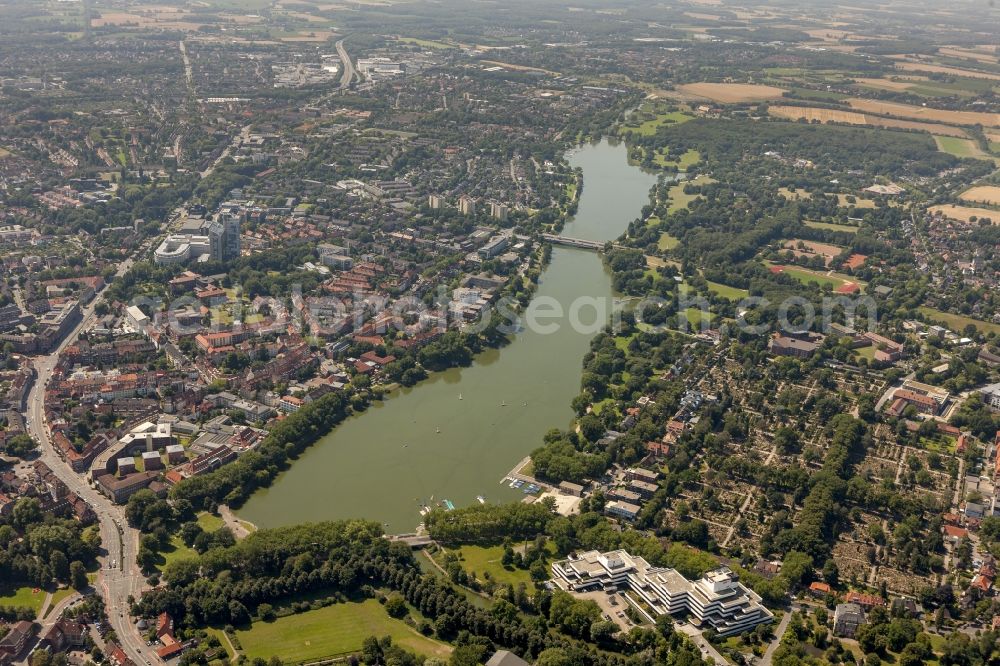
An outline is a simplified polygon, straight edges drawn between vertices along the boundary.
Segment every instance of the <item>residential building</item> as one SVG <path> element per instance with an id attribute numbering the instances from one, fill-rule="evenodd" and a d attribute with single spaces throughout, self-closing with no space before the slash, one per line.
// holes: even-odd
<path id="1" fill-rule="evenodd" d="M 34 633 L 33 623 L 29 621 L 22 620 L 12 625 L 9 630 L 6 636 L 0 639 L 0 660 L 7 660 L 12 661 L 18 657 L 24 650 Z"/>
<path id="2" fill-rule="evenodd" d="M 459 210 L 463 215 L 470 216 L 475 214 L 476 210 L 476 200 L 472 197 L 465 195 L 459 198 Z"/>
<path id="3" fill-rule="evenodd" d="M 834 627 L 833 632 L 835 636 L 854 638 L 859 627 L 866 623 L 864 611 L 860 605 L 856 603 L 843 603 L 836 606 L 834 617 Z"/>
<path id="4" fill-rule="evenodd" d="M 490 204 L 490 213 L 492 217 L 502 222 L 507 220 L 509 212 L 508 206 L 500 202 L 492 201 Z"/>
<path id="5" fill-rule="evenodd" d="M 78 648 L 86 645 L 87 629 L 86 625 L 68 620 L 59 620 L 47 631 L 43 637 L 40 645 L 56 652 L 62 652 L 72 648 Z"/>
<path id="6" fill-rule="evenodd" d="M 607 502 L 605 505 L 605 514 L 612 517 L 625 519 L 630 521 L 636 519 L 641 507 L 635 504 L 624 501 L 616 501 Z"/>

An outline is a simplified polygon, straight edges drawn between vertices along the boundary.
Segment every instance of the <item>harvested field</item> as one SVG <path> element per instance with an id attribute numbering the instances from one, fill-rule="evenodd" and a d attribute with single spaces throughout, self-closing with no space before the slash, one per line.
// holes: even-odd
<path id="1" fill-rule="evenodd" d="M 1000 187 L 996 186 L 976 186 L 967 190 L 960 195 L 960 199 L 977 203 L 983 203 L 991 205 L 1000 205 Z"/>
<path id="2" fill-rule="evenodd" d="M 940 213 L 944 216 L 948 218 L 969 223 L 972 217 L 979 219 L 984 218 L 989 218 L 995 224 L 1000 224 L 1000 211 L 982 208 L 958 206 L 950 205 L 938 205 L 928 208 L 928 212 L 932 214 Z"/>
<path id="3" fill-rule="evenodd" d="M 906 81 L 885 79 L 865 78 L 854 79 L 857 84 L 867 87 L 878 89 L 896 91 L 905 91 L 917 84 L 912 81 Z"/>
<path id="4" fill-rule="evenodd" d="M 848 31 L 837 29 L 819 28 L 815 29 L 805 30 L 804 32 L 814 39 L 818 39 L 828 41 L 837 41 L 842 39 L 850 34 Z"/>
<path id="5" fill-rule="evenodd" d="M 1000 114 L 980 112 L 962 111 L 950 111 L 883 101 L 858 99 L 850 99 L 846 102 L 853 108 L 863 112 L 886 115 L 919 120 L 929 120 L 958 125 L 974 125 L 978 124 L 989 127 L 1000 127 Z"/>
<path id="6" fill-rule="evenodd" d="M 1000 81 L 1000 75 L 952 67 L 912 62 L 897 62 L 895 66 L 897 70 L 917 72 L 937 73 L 970 78 L 979 78 Z"/>
<path id="7" fill-rule="evenodd" d="M 832 122 L 879 127 L 887 129 L 901 129 L 923 131 L 943 136 L 949 136 L 959 138 L 967 138 L 967 134 L 960 128 L 951 126 L 881 117 L 849 111 L 843 111 L 820 108 L 785 106 L 778 105 L 769 107 L 769 113 L 774 116 L 794 120 L 804 118 L 810 121 L 817 120 L 825 123 Z"/>
<path id="8" fill-rule="evenodd" d="M 819 121 L 825 123 L 834 122 L 859 125 L 867 124 L 866 116 L 860 113 L 820 108 L 785 106 L 772 106 L 768 108 L 770 114 L 778 117 L 796 120 L 804 118 L 809 121 Z"/>
<path id="9" fill-rule="evenodd" d="M 943 47 L 938 50 L 939 55 L 948 56 L 974 60 L 985 63 L 998 63 L 998 58 L 994 55 L 990 55 L 985 53 L 972 50 L 955 47 Z"/>
<path id="10" fill-rule="evenodd" d="M 888 129 L 902 129 L 920 131 L 925 131 L 936 135 L 960 138 L 964 138 L 968 136 L 961 128 L 957 127 L 890 118 L 882 118 L 877 116 L 865 115 L 871 125 Z"/>
<path id="11" fill-rule="evenodd" d="M 771 86 L 753 84 L 715 83 L 703 82 L 677 86 L 678 90 L 686 95 L 710 100 L 721 103 L 731 103 L 761 101 L 780 98 L 786 93 L 783 89 Z"/>

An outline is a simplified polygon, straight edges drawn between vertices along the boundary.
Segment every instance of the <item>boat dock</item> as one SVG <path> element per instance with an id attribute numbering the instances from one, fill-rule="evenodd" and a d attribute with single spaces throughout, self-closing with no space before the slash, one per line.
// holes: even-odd
<path id="1" fill-rule="evenodd" d="M 530 484 L 536 486 L 542 491 L 557 492 L 556 488 L 550 484 L 539 480 L 532 476 L 521 472 L 524 468 L 530 464 L 531 460 L 529 455 L 516 464 L 517 465 L 500 480 L 501 485 L 519 481 L 523 484 Z"/>

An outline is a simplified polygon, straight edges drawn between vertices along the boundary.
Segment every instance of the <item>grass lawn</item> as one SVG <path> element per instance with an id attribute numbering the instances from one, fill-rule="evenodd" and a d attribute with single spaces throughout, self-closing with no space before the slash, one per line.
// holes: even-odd
<path id="1" fill-rule="evenodd" d="M 966 326 L 971 324 L 979 331 L 987 334 L 991 331 L 1000 334 L 1000 325 L 956 314 L 944 312 L 930 307 L 923 306 L 917 309 L 930 319 L 942 323 L 957 333 L 961 333 Z"/>
<path id="2" fill-rule="evenodd" d="M 657 215 L 652 215 L 646 219 L 646 227 L 654 227 L 660 223 L 660 219 Z"/>
<path id="3" fill-rule="evenodd" d="M 672 166 L 683 172 L 701 160 L 701 155 L 697 150 L 691 149 L 676 159 L 672 156 L 659 151 L 654 155 L 653 162 L 660 167 L 665 167 Z"/>
<path id="4" fill-rule="evenodd" d="M 805 220 L 803 224 L 809 228 L 819 229 L 856 234 L 860 227 L 829 223 Z"/>
<path id="5" fill-rule="evenodd" d="M 248 659 L 278 656 L 287 663 L 300 663 L 359 651 L 366 637 L 391 635 L 392 643 L 427 656 L 446 658 L 452 650 L 449 646 L 421 635 L 400 620 L 390 618 L 378 601 L 369 599 L 362 602 L 339 603 L 319 609 L 280 618 L 272 622 L 255 622 L 250 629 L 240 629 L 235 633 Z"/>
<path id="6" fill-rule="evenodd" d="M 740 300 L 748 296 L 749 296 L 749 291 L 744 289 L 732 287 L 727 285 L 710 281 L 707 281 L 710 291 L 724 298 L 732 300 Z"/>
<path id="7" fill-rule="evenodd" d="M 204 532 L 214 532 L 224 526 L 224 522 L 221 517 L 205 512 L 200 512 L 197 517 L 197 522 Z"/>
<path id="8" fill-rule="evenodd" d="M 613 398 L 607 398 L 592 405 L 592 410 L 594 414 L 599 415 L 607 408 L 613 405 L 615 401 Z"/>
<path id="9" fill-rule="evenodd" d="M 624 129 L 633 131 L 642 136 L 649 136 L 654 135 L 659 127 L 664 124 L 677 124 L 689 121 L 695 117 L 678 111 L 676 112 L 670 112 L 656 113 L 654 118 L 644 121 L 637 127 L 633 127 L 626 124 Z"/>
<path id="10" fill-rule="evenodd" d="M 565 188 L 565 193 L 568 201 L 572 202 L 576 200 L 577 190 L 577 184 L 575 180 L 567 184 Z"/>
<path id="11" fill-rule="evenodd" d="M 712 320 L 714 319 L 714 315 L 709 312 L 704 312 L 697 308 L 692 307 L 685 310 L 685 316 L 689 324 L 697 330 L 703 325 L 702 322 L 704 322 L 704 326 L 711 327 Z"/>
<path id="12" fill-rule="evenodd" d="M 690 180 L 682 181 L 672 186 L 669 191 L 670 202 L 669 212 L 672 213 L 687 207 L 693 201 L 701 195 L 684 193 L 684 188 L 687 184 L 698 185 L 709 184 L 715 182 L 714 179 L 704 175 L 700 175 L 695 178 Z"/>
<path id="13" fill-rule="evenodd" d="M 873 362 L 876 349 L 875 345 L 868 345 L 870 346 L 860 348 L 853 350 L 853 352 L 857 358 L 866 358 L 869 362 Z"/>
<path id="14" fill-rule="evenodd" d="M 236 656 L 230 648 L 230 644 L 224 634 L 223 630 L 216 628 L 207 628 L 206 631 L 210 636 L 215 636 L 225 651 L 229 660 Z"/>
<path id="15" fill-rule="evenodd" d="M 519 583 L 531 584 L 530 572 L 520 569 L 506 569 L 500 564 L 503 553 L 503 546 L 499 545 L 486 547 L 470 545 L 464 545 L 458 549 L 463 568 L 469 572 L 474 572 L 478 579 L 483 580 L 483 574 L 487 571 L 493 581 L 510 584 L 515 586 Z"/>
<path id="16" fill-rule="evenodd" d="M 614 338 L 614 342 L 616 347 L 620 350 L 627 353 L 627 348 L 631 341 L 637 334 L 632 334 L 628 336 L 618 336 Z"/>
<path id="17" fill-rule="evenodd" d="M 40 610 L 46 595 L 46 591 L 28 586 L 18 588 L 14 588 L 4 585 L 0 587 L 0 605 L 5 606 L 26 607 L 32 609 L 36 614 Z"/>
<path id="18" fill-rule="evenodd" d="M 659 250 L 671 250 L 675 248 L 680 244 L 680 240 L 665 231 L 660 237 L 657 245 Z"/>
<path id="19" fill-rule="evenodd" d="M 459 48 L 455 45 L 446 43 L 445 42 L 408 37 L 400 37 L 397 41 L 404 43 L 412 44 L 426 48 L 437 49 L 452 49 Z"/>
<path id="20" fill-rule="evenodd" d="M 848 208 L 853 207 L 859 209 L 872 209 L 876 208 L 876 204 L 874 200 L 855 197 L 853 204 L 848 197 L 854 196 L 842 193 L 837 194 L 838 204 L 841 207 Z"/>
<path id="21" fill-rule="evenodd" d="M 71 587 L 56 589 L 52 594 L 52 598 L 48 609 L 46 613 L 46 617 L 60 602 L 69 597 L 77 592 Z"/>
<path id="22" fill-rule="evenodd" d="M 178 534 L 173 534 L 170 539 L 170 542 L 165 551 L 161 551 L 160 556 L 163 561 L 158 565 L 161 571 L 171 563 L 178 560 L 198 557 L 197 552 L 185 545 Z"/>

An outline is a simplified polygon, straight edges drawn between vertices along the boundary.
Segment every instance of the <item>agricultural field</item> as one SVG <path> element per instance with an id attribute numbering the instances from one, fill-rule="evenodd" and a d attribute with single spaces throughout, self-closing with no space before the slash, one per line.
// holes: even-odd
<path id="1" fill-rule="evenodd" d="M 973 217 L 977 220 L 984 218 L 989 218 L 995 224 L 1000 224 L 1000 211 L 984 208 L 970 207 L 951 205 L 937 205 L 928 208 L 928 212 L 932 214 L 939 213 L 950 219 L 967 222 L 971 222 Z"/>
<path id="2" fill-rule="evenodd" d="M 818 229 L 856 234 L 858 232 L 859 228 L 855 226 L 851 226 L 833 223 L 822 222 L 806 220 L 802 223 L 808 227 Z"/>
<path id="3" fill-rule="evenodd" d="M 1000 75 L 954 67 L 920 63 L 919 62 L 897 62 L 895 66 L 897 70 L 913 72 L 936 73 L 962 77 L 986 79 L 996 81 L 1000 81 Z"/>
<path id="4" fill-rule="evenodd" d="M 853 108 L 863 112 L 897 117 L 906 119 L 927 120 L 956 125 L 982 125 L 986 127 L 1000 127 L 1000 114 L 983 112 L 943 110 L 897 103 L 863 99 L 851 99 L 846 102 Z"/>
<path id="5" fill-rule="evenodd" d="M 974 326 L 977 330 L 985 334 L 992 332 L 996 334 L 1000 334 L 1000 324 L 996 324 L 953 313 L 945 312 L 926 306 L 922 306 L 917 309 L 929 319 L 939 322 L 957 333 L 961 333 L 966 326 L 970 325 Z"/>
<path id="6" fill-rule="evenodd" d="M 703 82 L 681 85 L 676 88 L 686 96 L 705 99 L 724 104 L 763 101 L 781 98 L 785 93 L 784 89 L 766 85 L 727 83 L 715 83 Z"/>
<path id="7" fill-rule="evenodd" d="M 935 136 L 935 141 L 940 151 L 945 152 L 960 158 L 977 157 L 987 157 L 976 143 L 970 139 L 962 139 L 954 137 L 940 136 Z"/>
<path id="8" fill-rule="evenodd" d="M 237 629 L 236 635 L 248 659 L 262 658 L 266 660 L 277 655 L 286 663 L 301 663 L 360 651 L 364 639 L 370 636 L 390 636 L 394 644 L 427 656 L 446 658 L 451 651 L 449 646 L 421 635 L 402 621 L 389 617 L 384 608 L 377 600 L 369 599 L 362 602 L 338 603 L 319 609 L 279 618 L 271 622 L 257 621 L 250 628 Z"/>
<path id="9" fill-rule="evenodd" d="M 972 202 L 991 205 L 1000 205 L 1000 186 L 976 186 L 967 190 L 960 195 L 961 199 Z"/>
<path id="10" fill-rule="evenodd" d="M 858 79 L 858 84 L 864 88 L 879 90 L 889 90 L 897 92 L 904 92 L 929 98 L 954 96 L 971 98 L 984 93 L 989 93 L 994 85 L 991 81 L 984 79 L 957 79 L 951 82 L 934 81 L 921 75 L 903 78 L 881 79 Z"/>
<path id="11" fill-rule="evenodd" d="M 778 117 L 793 120 L 805 119 L 810 122 L 817 121 L 825 123 L 833 122 L 860 125 L 868 124 L 865 115 L 855 112 L 831 109 L 777 105 L 768 107 L 769 114 Z"/>
<path id="12" fill-rule="evenodd" d="M 938 53 L 943 56 L 948 56 L 974 60 L 984 63 L 998 63 L 998 57 L 994 55 L 980 51 L 957 47 L 942 47 L 938 49 Z"/>
<path id="13" fill-rule="evenodd" d="M 769 113 L 774 116 L 791 120 L 805 119 L 810 122 L 815 121 L 827 123 L 831 122 L 878 127 L 886 129 L 898 129 L 922 131 L 944 136 L 953 136 L 959 138 L 968 138 L 967 133 L 960 128 L 945 125 L 892 118 L 887 118 L 850 111 L 820 108 L 787 106 L 778 105 L 769 107 Z"/>

